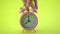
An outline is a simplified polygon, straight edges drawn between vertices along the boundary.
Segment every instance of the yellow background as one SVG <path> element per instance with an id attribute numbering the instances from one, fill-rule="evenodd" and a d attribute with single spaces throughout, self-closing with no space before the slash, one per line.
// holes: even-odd
<path id="1" fill-rule="evenodd" d="M 38 17 L 38 24 L 36 28 L 36 32 L 26 32 L 22 33 L 23 30 L 20 25 L 19 21 L 21 14 L 20 12 L 19 14 L 19 10 L 22 6 L 23 8 L 23 5 L 22 0 L 0 0 L 0 34 L 59 34 L 60 32 L 60 0 L 38 0 L 38 13 L 36 13 Z"/>

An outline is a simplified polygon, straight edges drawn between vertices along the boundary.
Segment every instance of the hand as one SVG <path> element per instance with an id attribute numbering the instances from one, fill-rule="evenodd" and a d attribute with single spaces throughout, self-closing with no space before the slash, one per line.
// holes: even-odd
<path id="1" fill-rule="evenodd" d="M 25 8 L 21 8 L 19 11 L 19 13 L 23 12 L 24 14 Z"/>
<path id="2" fill-rule="evenodd" d="M 35 7 L 31 10 L 33 10 L 33 12 L 37 13 L 37 8 Z"/>

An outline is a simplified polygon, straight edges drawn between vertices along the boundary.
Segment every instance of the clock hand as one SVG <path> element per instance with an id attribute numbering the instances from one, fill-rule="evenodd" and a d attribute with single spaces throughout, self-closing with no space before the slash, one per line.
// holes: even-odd
<path id="1" fill-rule="evenodd" d="M 26 24 L 31 21 L 29 19 L 29 14 L 28 17 L 28 21 L 24 23 Z"/>
<path id="2" fill-rule="evenodd" d="M 30 22 L 30 20 L 27 21 Z"/>
<path id="3" fill-rule="evenodd" d="M 30 22 L 29 18 L 29 14 L 28 17 L 28 22 Z"/>
<path id="4" fill-rule="evenodd" d="M 27 24 L 27 23 L 28 22 L 24 23 Z"/>

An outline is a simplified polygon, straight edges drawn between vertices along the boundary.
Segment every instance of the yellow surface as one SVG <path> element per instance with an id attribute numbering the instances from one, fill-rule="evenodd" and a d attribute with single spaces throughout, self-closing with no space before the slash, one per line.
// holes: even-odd
<path id="1" fill-rule="evenodd" d="M 30 31 L 29 32 L 27 31 L 22 32 L 23 30 L 20 25 L 19 21 L 21 14 L 20 12 L 19 14 L 19 11 L 20 7 L 24 7 L 23 6 L 22 0 L 0 0 L 0 34 L 59 34 L 60 32 L 60 0 L 38 0 L 38 14 L 37 12 L 38 20 L 38 24 L 36 28 L 36 32 L 32 31 L 34 32 Z"/>

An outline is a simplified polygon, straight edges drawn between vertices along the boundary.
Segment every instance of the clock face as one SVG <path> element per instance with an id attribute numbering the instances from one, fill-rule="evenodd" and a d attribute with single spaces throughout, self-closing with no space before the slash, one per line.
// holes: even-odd
<path id="1" fill-rule="evenodd" d="M 37 23 L 37 18 L 35 14 L 31 13 L 24 13 L 26 14 L 22 15 L 21 22 L 22 27 L 28 29 L 32 29 L 36 27 Z"/>

